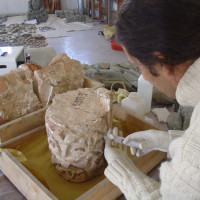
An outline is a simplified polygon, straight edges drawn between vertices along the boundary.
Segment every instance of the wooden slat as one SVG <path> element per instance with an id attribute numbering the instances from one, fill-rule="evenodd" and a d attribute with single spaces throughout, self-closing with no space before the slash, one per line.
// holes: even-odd
<path id="1" fill-rule="evenodd" d="M 25 197 L 29 200 L 58 200 L 51 192 L 34 177 L 29 171 L 12 156 L 8 151 L 4 150 L 4 151 L 0 153 L 0 167 L 3 172 L 11 181 Z"/>
<path id="2" fill-rule="evenodd" d="M 101 87 L 105 87 L 106 86 L 102 83 L 92 79 L 85 77 L 84 78 L 84 82 L 83 87 L 86 88 L 91 88 L 96 89 Z"/>
<path id="3" fill-rule="evenodd" d="M 0 135 L 1 141 L 2 143 L 11 139 L 22 134 L 31 130 L 42 125 L 44 125 L 45 121 L 45 114 L 46 108 L 42 108 L 42 109 L 36 111 L 24 116 L 12 121 L 0 126 Z"/>
<path id="4" fill-rule="evenodd" d="M 134 161 L 135 165 L 144 173 L 147 174 L 149 172 L 155 167 L 162 161 L 165 159 L 167 154 L 163 152 L 157 151 L 153 151 L 149 153 L 140 158 L 138 158 L 138 159 Z"/>
<path id="5" fill-rule="evenodd" d="M 25 142 L 27 142 L 34 139 L 34 137 L 42 134 L 46 134 L 46 129 L 45 125 L 32 129 L 32 130 L 20 135 L 13 138 L 0 144 L 0 148 L 10 148 L 14 149 L 18 146 L 24 143 Z"/>
<path id="6" fill-rule="evenodd" d="M 125 121 L 129 123 L 130 124 L 132 124 L 140 130 L 143 131 L 141 130 L 155 129 L 159 129 L 159 128 L 153 125 L 146 121 L 135 116 L 135 117 L 128 114 L 121 108 L 121 104 L 114 104 L 113 107 L 113 116 L 119 119 L 121 120 L 119 121 Z"/>
<path id="7" fill-rule="evenodd" d="M 123 193 L 114 185 L 106 178 L 92 188 L 75 200 L 116 200 L 116 198 L 120 196 Z"/>

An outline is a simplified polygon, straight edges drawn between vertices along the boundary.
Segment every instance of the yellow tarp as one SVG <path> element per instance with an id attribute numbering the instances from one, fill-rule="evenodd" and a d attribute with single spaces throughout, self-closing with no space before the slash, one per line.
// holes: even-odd
<path id="1" fill-rule="evenodd" d="M 57 174 L 54 166 L 51 161 L 50 152 L 48 146 L 47 135 L 45 130 L 40 132 L 40 135 L 33 136 L 30 140 L 25 142 L 21 145 L 14 149 L 6 149 L 14 156 L 44 185 L 48 188 L 50 192 L 56 196 L 60 200 L 73 200 L 77 198 L 83 194 L 105 178 L 103 174 L 83 183 L 74 183 L 67 181 Z M 116 126 L 123 131 L 124 135 L 123 136 L 127 136 L 127 133 L 130 133 L 130 130 L 134 131 L 139 131 L 137 128 L 133 130 L 133 125 L 129 124 L 126 122 L 122 122 L 116 119 L 113 119 L 113 127 Z M 133 158 L 128 147 L 128 155 Z M 0 149 L 1 152 L 4 148 Z"/>
<path id="2" fill-rule="evenodd" d="M 114 36 L 116 31 L 114 26 L 106 25 L 105 25 L 101 28 L 103 29 L 103 33 L 107 40 L 108 39 L 109 39 L 113 36 Z"/>
<path id="3" fill-rule="evenodd" d="M 72 183 L 65 180 L 59 175 L 56 172 L 55 167 L 51 162 L 50 156 L 50 152 L 48 148 L 47 136 L 44 130 L 44 134 L 36 137 L 32 140 L 29 141 L 18 147 L 17 148 L 18 150 L 22 152 L 27 159 L 27 164 L 25 161 L 25 164 L 22 162 L 27 169 L 41 181 L 44 185 L 48 185 L 48 189 L 60 200 L 71 200 L 75 199 L 87 191 L 94 186 L 99 182 L 105 178 L 103 174 L 100 176 L 94 178 L 86 182 L 80 183 Z"/>

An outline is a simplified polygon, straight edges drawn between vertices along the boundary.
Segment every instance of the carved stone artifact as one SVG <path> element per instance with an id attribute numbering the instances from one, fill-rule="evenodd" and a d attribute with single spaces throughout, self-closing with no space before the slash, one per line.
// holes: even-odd
<path id="1" fill-rule="evenodd" d="M 61 176 L 72 182 L 82 182 L 100 174 L 102 174 L 106 163 L 104 156 L 104 137 L 111 126 L 112 119 L 111 115 L 112 107 L 111 94 L 109 90 L 102 88 L 95 90 L 91 88 L 84 88 L 61 94 L 55 96 L 51 105 L 47 110 L 45 117 L 45 123 L 48 136 L 49 150 L 50 148 L 52 162 L 56 165 L 56 169 Z"/>

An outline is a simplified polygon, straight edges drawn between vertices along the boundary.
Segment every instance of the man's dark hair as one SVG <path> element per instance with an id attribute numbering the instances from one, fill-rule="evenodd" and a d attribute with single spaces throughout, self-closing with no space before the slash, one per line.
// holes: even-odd
<path id="1" fill-rule="evenodd" d="M 129 0 L 123 4 L 119 12 L 116 22 L 117 37 L 119 41 L 127 50 L 130 55 L 136 58 L 150 69 L 151 73 L 154 71 L 152 67 L 154 63 L 165 63 L 172 67 L 170 71 L 173 71 L 173 66 L 183 63 L 186 61 L 197 59 L 200 55 L 200 2 L 193 0 Z M 164 57 L 163 59 L 154 53 L 159 51 Z"/>

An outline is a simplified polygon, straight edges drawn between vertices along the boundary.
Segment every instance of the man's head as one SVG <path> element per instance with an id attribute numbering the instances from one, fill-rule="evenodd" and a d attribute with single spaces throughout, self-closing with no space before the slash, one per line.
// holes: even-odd
<path id="1" fill-rule="evenodd" d="M 117 36 L 119 41 L 123 46 L 127 55 L 132 62 L 134 64 L 140 68 L 144 74 L 145 67 L 153 79 L 157 79 L 163 74 L 160 72 L 167 70 L 168 75 L 175 76 L 176 88 L 177 82 L 181 78 L 180 72 L 183 75 L 189 65 L 200 56 L 200 5 L 191 2 L 186 0 L 130 0 L 122 5 L 116 23 Z M 180 71 L 178 76 L 176 78 L 176 70 L 178 66 Z M 163 90 L 153 83 L 155 87 L 163 91 Z M 169 96 L 174 96 L 174 94 L 166 94 Z M 145 78 L 152 82 L 148 77 Z"/>

